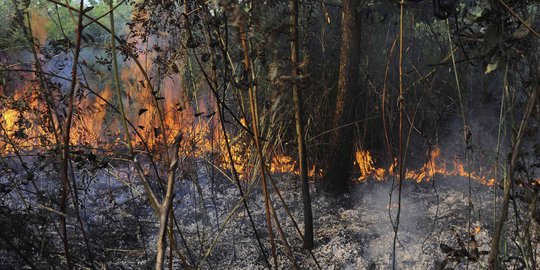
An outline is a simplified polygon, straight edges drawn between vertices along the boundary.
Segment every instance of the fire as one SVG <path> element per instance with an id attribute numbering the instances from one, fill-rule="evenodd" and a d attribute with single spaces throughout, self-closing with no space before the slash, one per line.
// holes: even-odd
<path id="1" fill-rule="evenodd" d="M 384 169 L 380 168 L 374 168 L 374 161 L 369 151 L 356 151 L 355 156 L 355 162 L 358 166 L 360 170 L 361 176 L 357 179 L 360 181 L 366 181 L 369 177 L 373 177 L 377 180 L 383 180 L 386 173 Z"/>
<path id="2" fill-rule="evenodd" d="M 3 128 L 7 131 L 8 135 L 10 135 L 14 132 L 17 127 L 16 126 L 16 122 L 19 114 L 16 110 L 10 109 L 8 109 L 2 112 L 2 116 Z"/>
<path id="3" fill-rule="evenodd" d="M 18 149 L 31 149 L 36 145 L 40 143 L 40 138 L 47 134 L 43 126 L 39 124 L 41 122 L 40 115 L 44 113 L 37 100 L 37 94 L 30 83 L 24 83 L 20 86 L 20 90 L 11 95 L 2 96 L 4 100 L 0 105 L 0 124 L 2 127 L 0 134 L 5 135 L 0 137 L 0 149 L 6 153 L 12 153 L 14 147 Z"/>
<path id="4" fill-rule="evenodd" d="M 465 169 L 465 165 L 458 160 L 453 160 L 450 166 L 447 162 L 441 155 L 441 151 L 439 148 L 435 148 L 430 154 L 430 158 L 419 168 L 415 170 L 409 169 L 405 170 L 405 178 L 418 183 L 428 181 L 435 175 L 454 176 L 466 177 L 479 182 L 485 185 L 491 186 L 494 184 L 495 180 L 479 174 L 479 173 L 472 171 L 470 172 Z M 361 174 L 357 181 L 365 181 L 369 179 L 383 180 L 385 176 L 396 176 L 395 168 L 397 167 L 397 162 L 395 159 L 388 169 L 374 167 L 374 161 L 369 151 L 357 150 L 355 155 L 356 159 L 356 162 Z"/>
<path id="5" fill-rule="evenodd" d="M 163 147 L 163 143 L 172 139 L 177 132 L 182 132 L 185 138 L 181 145 L 184 157 L 204 159 L 210 158 L 218 165 L 231 170 L 225 137 L 225 131 L 221 129 L 217 105 L 209 92 L 205 95 L 200 85 L 192 85 L 198 89 L 196 93 L 189 94 L 183 81 L 183 76 L 171 74 L 164 75 L 155 73 L 156 68 L 151 66 L 156 55 L 152 53 L 140 53 L 138 60 L 143 64 L 149 78 L 153 78 L 154 86 L 150 86 L 134 61 L 123 63 L 120 73 L 123 94 L 121 101 L 126 107 L 126 117 L 133 125 L 137 132 L 130 128 L 134 145 L 140 149 L 143 141 L 152 149 Z M 119 102 L 110 87 L 95 90 L 100 93 L 101 99 L 86 92 L 82 94 L 77 102 L 76 115 L 73 126 L 71 140 L 72 145 L 88 145 L 99 148 L 111 148 L 123 139 L 120 122 L 120 116 L 111 109 L 105 100 L 115 105 Z M 34 138 L 45 137 L 52 143 L 52 132 L 45 129 L 43 123 L 38 122 L 36 115 L 43 114 L 43 105 L 39 105 L 37 91 L 28 85 L 24 85 L 15 91 L 12 102 L 21 100 L 28 101 L 31 110 L 25 112 L 10 108 L 0 109 L 0 122 L 15 145 L 31 150 L 41 144 Z M 488 185 L 493 185 L 494 181 L 478 173 L 467 171 L 465 165 L 458 161 L 447 162 L 442 158 L 440 149 L 436 148 L 430 155 L 429 160 L 418 169 L 404 171 L 407 179 L 418 182 L 429 181 L 435 174 L 467 177 Z M 254 171 L 255 155 L 251 145 L 239 130 L 227 130 L 233 162 L 241 177 L 245 177 Z M 387 168 L 377 167 L 375 159 L 368 150 L 357 150 L 355 154 L 355 162 L 360 172 L 359 181 L 366 181 L 370 179 L 381 181 L 387 177 L 396 175 L 397 161 L 392 162 Z M 298 164 L 294 158 L 283 153 L 273 153 L 274 149 L 269 149 L 264 155 L 271 156 L 267 163 L 270 173 L 297 173 Z M 34 35 L 43 44 L 47 38 L 46 18 L 32 13 Z M 323 172 L 313 165 L 308 172 L 309 177 L 322 176 Z M 12 138 L 20 128 L 24 128 L 29 139 Z M 4 138 L 0 138 L 0 149 L 5 152 L 10 152 L 10 147 Z M 139 46 L 148 45 L 155 41 L 144 41 L 129 40 Z M 21 126 L 19 118 L 29 119 L 29 128 Z M 240 118 L 242 126 L 248 126 L 247 119 Z M 140 13 L 133 15 L 143 18 L 149 14 Z M 34 97 L 24 93 L 36 93 Z M 535 181 L 540 185 L 540 178 Z M 60 101 L 55 99 L 56 106 Z"/>
<path id="6" fill-rule="evenodd" d="M 224 132 L 221 128 L 216 106 L 211 95 L 196 95 L 193 102 L 179 90 L 182 85 L 179 78 L 165 78 L 159 93 L 153 93 L 158 97 L 159 111 L 156 106 L 155 98 L 143 82 L 143 77 L 133 64 L 127 63 L 122 72 L 122 87 L 124 94 L 122 101 L 126 108 L 126 116 L 137 132 L 130 127 L 131 138 L 135 147 L 144 151 L 142 147 L 143 140 L 152 150 L 163 146 L 163 140 L 169 140 L 180 130 L 184 135 L 181 148 L 183 157 L 210 161 L 223 168 L 231 170 Z M 100 98 L 87 93 L 78 100 L 71 132 L 71 145 L 75 147 L 83 145 L 106 149 L 112 149 L 120 142 L 124 140 L 119 114 L 109 107 L 109 104 L 117 105 L 116 96 L 110 87 L 104 87 L 99 93 Z M 30 93 L 28 85 L 16 90 L 10 98 L 12 103 L 25 101 L 32 110 L 24 111 L 14 108 L 1 109 L 0 123 L 16 147 L 25 147 L 25 150 L 32 151 L 44 146 L 32 138 L 47 137 L 51 143 L 53 136 L 51 130 L 44 130 L 34 114 L 38 114 L 40 108 L 36 98 L 22 93 Z M 227 132 L 234 165 L 241 178 L 246 179 L 254 170 L 256 156 L 249 141 L 239 128 L 232 128 Z M 281 153 L 275 154 L 267 161 L 270 172 L 289 173 L 296 172 L 297 162 L 290 156 Z M 31 127 L 25 129 L 28 139 L 20 139 L 13 135 L 21 128 L 19 118 L 30 119 Z M 9 153 L 14 149 L 5 138 L 0 138 L 0 148 L 3 153 Z M 275 150 L 269 149 L 264 155 L 269 156 Z M 246 120 L 241 118 L 242 125 L 246 125 Z"/>
<path id="7" fill-rule="evenodd" d="M 178 79 L 166 79 L 158 96 L 164 96 L 160 103 L 165 132 L 161 131 L 159 112 L 152 101 L 153 98 L 133 67 L 128 64 L 123 75 L 123 83 L 126 95 L 122 100 L 128 109 L 128 118 L 138 130 L 149 147 L 159 147 L 164 137 L 168 140 L 175 132 L 182 131 L 185 139 L 182 146 L 183 155 L 187 157 L 206 159 L 210 157 L 215 164 L 231 171 L 224 133 L 218 120 L 219 114 L 213 114 L 217 109 L 210 101 L 209 95 L 196 97 L 198 105 L 192 105 L 188 98 L 173 89 L 178 89 L 181 85 Z M 118 114 L 113 113 L 104 100 L 114 101 L 115 97 L 111 89 L 106 87 L 99 93 L 103 99 L 90 95 L 84 96 L 78 103 L 76 119 L 73 126 L 71 143 L 75 146 L 84 144 L 102 148 L 109 148 L 122 139 Z M 15 102 L 26 100 L 31 110 L 19 111 L 14 108 L 6 108 L 1 111 L 0 121 L 7 134 L 16 146 L 31 150 L 39 145 L 37 137 L 47 137 L 51 143 L 52 133 L 43 129 L 34 114 L 40 114 L 40 108 L 35 95 L 21 93 L 32 93 L 30 86 L 25 85 L 10 98 Z M 434 175 L 455 176 L 469 178 L 489 186 L 493 185 L 495 180 L 474 171 L 468 171 L 463 163 L 456 159 L 449 162 L 442 157 L 440 148 L 435 148 L 430 154 L 429 158 L 419 169 L 406 169 L 404 178 L 418 182 L 429 181 Z M 234 164 L 241 178 L 245 178 L 254 171 L 255 158 L 254 151 L 249 150 L 252 146 L 238 129 L 227 131 Z M 396 176 L 397 161 L 392 162 L 387 168 L 376 167 L 376 160 L 368 150 L 357 150 L 355 154 L 355 162 L 360 172 L 359 181 L 366 181 L 370 179 L 381 181 L 390 176 Z M 274 153 L 268 161 L 269 171 L 273 173 L 297 173 L 297 160 L 281 152 L 276 153 L 270 148 L 266 154 Z M 20 118 L 28 120 L 27 127 L 24 131 L 28 138 L 21 139 L 14 136 L 21 127 Z M 13 149 L 5 140 L 0 142 L 0 148 L 4 153 L 8 153 Z M 322 171 L 313 166 L 307 171 L 310 177 L 322 175 Z M 142 141 L 133 133 L 132 139 L 138 147 Z M 246 125 L 246 120 L 241 118 L 242 125 Z M 536 179 L 534 184 L 540 184 L 540 179 Z"/>
<path id="8" fill-rule="evenodd" d="M 324 171 L 321 169 L 316 167 L 316 165 L 312 165 L 312 167 L 309 171 L 308 169 L 308 176 L 311 177 L 315 177 L 322 178 L 324 174 Z"/>
<path id="9" fill-rule="evenodd" d="M 78 107 L 79 112 L 77 116 L 81 119 L 81 122 L 76 122 L 72 131 L 73 134 L 72 139 L 72 143 L 76 144 L 82 142 L 93 146 L 97 146 L 97 143 L 102 141 L 106 123 L 107 105 L 105 100 L 110 100 L 114 94 L 109 87 L 105 87 L 99 94 L 102 99 L 96 98 L 86 98 L 81 101 Z"/>
<path id="10" fill-rule="evenodd" d="M 296 162 L 292 157 L 284 155 L 276 155 L 272 158 L 270 166 L 270 172 L 276 173 L 276 172 L 280 173 L 284 173 L 293 172 L 297 173 L 296 169 L 295 171 L 296 166 Z"/>
<path id="11" fill-rule="evenodd" d="M 217 166 L 231 170 L 227 148 L 230 147 L 233 163 L 241 178 L 246 178 L 255 171 L 256 156 L 249 138 L 241 129 L 230 126 L 226 130 L 230 145 L 226 146 L 225 133 L 220 124 L 217 104 L 209 90 L 205 92 L 204 85 L 183 83 L 184 75 L 171 73 L 161 74 L 153 64 L 158 54 L 152 52 L 140 53 L 137 60 L 144 66 L 147 78 L 134 61 L 126 61 L 121 64 L 120 75 L 122 96 L 119 101 L 109 81 L 102 81 L 88 86 L 98 93 L 99 97 L 81 87 L 77 95 L 74 118 L 70 132 L 71 144 L 74 148 L 84 145 L 86 149 L 94 148 L 103 149 L 114 149 L 123 143 L 125 139 L 120 114 L 109 105 L 117 106 L 120 102 L 124 105 L 132 142 L 138 153 L 148 151 L 142 143 L 146 143 L 150 151 L 163 150 L 164 144 L 173 139 L 179 131 L 184 134 L 181 149 L 181 155 L 187 158 L 210 161 Z M 11 144 L 26 151 L 34 151 L 55 144 L 53 130 L 46 128 L 42 117 L 47 116 L 42 98 L 43 92 L 32 82 L 35 78 L 34 74 L 28 78 L 22 79 L 20 84 L 8 92 L 0 88 L 0 93 L 8 104 L 23 103 L 28 104 L 27 108 L 23 109 L 0 106 L 0 122 L 7 136 L 0 136 L 0 151 L 6 155 L 14 149 Z M 297 163 L 293 157 L 281 153 L 277 153 L 270 147 L 264 154 L 269 157 L 266 164 L 271 173 L 296 173 Z M 58 133 L 66 132 L 60 130 L 63 120 L 61 112 L 64 108 L 59 92 L 65 92 L 67 84 L 59 83 L 54 93 L 52 113 Z M 47 18 L 32 13 L 33 33 L 42 45 L 47 39 Z M 145 41 L 129 36 L 129 43 L 140 47 L 141 51 L 146 51 L 146 45 L 160 42 L 151 38 Z M 240 118 L 241 125 L 249 127 L 248 119 Z M 22 128 L 26 138 L 15 137 Z M 313 167 L 309 175 L 321 174 Z M 143 18 L 149 14 L 140 13 L 133 15 Z M 146 80 L 152 78 L 151 84 Z M 192 87 L 198 90 L 191 92 Z M 105 86 L 98 89 L 99 84 Z"/>

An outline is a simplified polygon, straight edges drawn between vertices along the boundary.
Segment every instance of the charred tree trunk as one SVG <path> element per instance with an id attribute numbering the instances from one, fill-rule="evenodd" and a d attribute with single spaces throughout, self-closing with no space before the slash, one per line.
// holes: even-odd
<path id="1" fill-rule="evenodd" d="M 326 177 L 326 190 L 335 193 L 339 193 L 349 191 L 348 182 L 351 171 L 353 167 L 352 162 L 354 147 L 354 130 L 355 110 L 357 102 L 356 98 L 359 88 L 359 65 L 361 54 L 359 49 L 361 29 L 360 19 L 358 11 L 362 1 L 352 0 L 343 0 L 342 23 L 342 42 L 340 56 L 340 63 L 338 89 L 336 100 L 334 120 L 334 125 L 335 131 L 331 140 L 332 149 L 329 160 L 330 162 Z"/>
<path id="2" fill-rule="evenodd" d="M 304 212 L 304 226 L 303 245 L 305 249 L 313 249 L 313 221 L 307 169 L 307 152 L 304 137 L 304 121 L 301 92 L 299 89 L 300 80 L 298 79 L 300 74 L 298 66 L 299 53 L 298 44 L 298 7 L 299 5 L 298 0 L 291 0 L 291 18 L 291 33 L 292 37 L 291 42 L 292 83 L 293 99 L 295 106 L 295 113 L 297 140 L 298 146 L 299 170 L 300 180 L 302 184 L 303 210 Z"/>

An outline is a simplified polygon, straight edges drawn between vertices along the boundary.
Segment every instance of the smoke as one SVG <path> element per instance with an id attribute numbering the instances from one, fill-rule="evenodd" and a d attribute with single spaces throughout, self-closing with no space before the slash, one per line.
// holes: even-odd
<path id="1" fill-rule="evenodd" d="M 398 269 L 432 269 L 437 261 L 445 260 L 445 256 L 438 246 L 442 243 L 457 248 L 456 232 L 462 241 L 466 241 L 469 220 L 468 211 L 468 180 L 462 177 L 446 176 L 435 176 L 435 183 L 431 182 L 416 183 L 411 181 L 403 181 L 401 204 L 401 210 L 396 260 Z M 394 227 L 398 206 L 398 191 L 396 186 L 397 182 L 387 178 L 385 182 L 366 182 L 355 186 L 353 192 L 354 203 L 352 209 L 339 209 L 349 215 L 355 215 L 354 221 L 358 227 L 354 229 L 361 239 L 356 239 L 364 249 L 362 256 L 363 260 L 350 263 L 351 269 L 364 269 L 368 267 L 376 267 L 370 269 L 386 269 L 392 266 L 392 245 L 394 237 Z M 487 250 L 489 245 L 489 237 L 488 232 L 493 222 L 491 214 L 492 195 L 490 188 L 474 181 L 472 185 L 474 203 L 473 208 L 478 211 L 473 213 L 470 218 L 472 228 L 478 228 L 479 233 L 477 237 L 481 250 Z"/>

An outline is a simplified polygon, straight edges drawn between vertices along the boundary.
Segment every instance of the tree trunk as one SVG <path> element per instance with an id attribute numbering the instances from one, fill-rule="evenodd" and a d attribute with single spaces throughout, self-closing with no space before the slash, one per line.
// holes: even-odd
<path id="1" fill-rule="evenodd" d="M 70 159 L 69 155 L 70 149 L 70 140 L 72 121 L 75 108 L 75 92 L 77 84 L 77 69 L 82 41 L 83 19 L 83 14 L 79 12 L 76 33 L 76 44 L 73 53 L 74 54 L 73 61 L 70 88 L 68 98 L 68 109 L 63 132 L 62 155 L 60 159 L 60 176 L 62 180 L 61 204 L 60 209 L 64 215 L 61 219 L 61 224 L 64 241 L 64 248 L 66 255 L 67 267 L 69 270 L 73 268 L 72 261 L 70 257 L 66 220 L 67 210 L 67 199 L 70 188 L 69 169 L 69 165 Z M 76 187 L 74 184 L 73 189 L 72 196 L 74 196 L 74 206 L 77 207 L 76 191 Z M 81 0 L 79 5 L 79 9 L 82 10 L 83 6 L 83 1 Z M 80 229 L 84 230 L 83 225 Z"/>
<path id="2" fill-rule="evenodd" d="M 259 163 L 262 182 L 262 191 L 264 199 L 267 227 L 271 245 L 272 255 L 274 262 L 274 269 L 278 269 L 278 257 L 276 252 L 276 248 L 271 218 L 270 206 L 271 206 L 270 196 L 268 191 L 265 170 L 264 166 L 265 162 L 264 156 L 262 152 L 262 146 L 260 142 L 260 136 L 258 126 L 258 113 L 255 95 L 253 79 L 249 55 L 249 47 L 247 38 L 248 38 L 245 26 L 241 24 L 239 28 L 244 59 L 243 63 L 244 69 L 248 82 L 248 92 L 250 107 L 253 135 L 257 151 L 257 155 L 259 159 Z"/>
<path id="3" fill-rule="evenodd" d="M 355 110 L 357 102 L 357 95 L 359 88 L 359 66 L 361 54 L 359 49 L 361 29 L 359 14 L 358 12 L 362 1 L 352 0 L 344 0 L 342 14 L 342 42 L 340 56 L 339 82 L 335 108 L 334 121 L 334 125 L 335 131 L 331 140 L 332 149 L 329 160 L 330 163 L 328 167 L 325 184 L 327 191 L 334 193 L 341 193 L 349 190 L 348 182 L 353 166 L 352 162 L 354 147 L 354 130 Z"/>
<path id="4" fill-rule="evenodd" d="M 168 174 L 167 188 L 165 196 L 162 203 L 159 207 L 159 219 L 160 225 L 158 234 L 157 247 L 157 251 L 155 269 L 159 270 L 163 269 L 163 267 L 166 249 L 166 235 L 168 223 L 169 215 L 173 213 L 171 213 L 172 206 L 172 202 L 174 195 L 174 185 L 178 160 L 178 155 L 179 145 L 182 138 L 180 133 L 175 139 L 175 141 L 171 148 L 170 157 L 171 162 L 169 167 Z M 172 245 L 170 248 L 172 249 Z"/>
<path id="5" fill-rule="evenodd" d="M 514 179 L 514 171 L 519 155 L 521 142 L 530 116 L 534 108 L 535 103 L 540 90 L 539 75 L 536 62 L 533 55 L 530 59 L 531 75 L 531 79 L 533 82 L 528 99 L 517 133 L 513 135 L 510 156 L 507 173 L 504 178 L 503 191 L 503 202 L 501 208 L 501 215 L 496 225 L 491 244 L 491 249 L 488 257 L 489 269 L 495 270 L 500 268 L 500 262 L 499 258 L 501 237 L 508 214 L 508 210 L 511 190 Z"/>
<path id="6" fill-rule="evenodd" d="M 291 18 L 291 52 L 292 74 L 292 83 L 293 99 L 295 106 L 295 116 L 298 147 L 299 169 L 300 180 L 302 184 L 302 190 L 304 217 L 304 228 L 303 245 L 305 249 L 313 249 L 313 221 L 307 169 L 307 152 L 304 137 L 304 122 L 301 93 L 299 89 L 299 74 L 298 61 L 299 55 L 298 42 L 298 7 L 299 5 L 298 0 L 291 0 Z"/>

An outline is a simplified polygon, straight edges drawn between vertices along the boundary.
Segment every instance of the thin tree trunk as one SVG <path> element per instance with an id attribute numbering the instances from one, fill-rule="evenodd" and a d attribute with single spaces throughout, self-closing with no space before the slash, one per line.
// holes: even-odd
<path id="1" fill-rule="evenodd" d="M 131 160 L 142 181 L 150 204 L 158 216 L 160 223 L 159 234 L 157 246 L 158 246 L 156 260 L 156 269 L 163 269 L 163 262 L 165 255 L 166 247 L 165 243 L 169 216 L 171 210 L 173 195 L 175 174 L 178 161 L 178 151 L 180 142 L 182 137 L 180 133 L 176 138 L 171 148 L 165 142 L 165 149 L 171 150 L 170 155 L 166 155 L 167 165 L 169 163 L 167 187 L 165 197 L 161 203 L 153 191 L 151 186 L 145 176 L 141 165 L 136 161 L 128 126 L 124 108 L 122 101 L 118 71 L 116 48 L 115 40 L 116 38 L 114 26 L 114 13 L 112 10 L 109 15 L 110 19 L 111 29 L 110 27 L 111 39 L 113 72 L 114 82 L 122 124 L 125 134 L 125 138 L 129 151 Z M 188 265 L 185 259 L 174 246 L 183 264 Z M 142 74 L 146 74 L 139 64 Z M 113 8 L 111 0 L 108 7 Z M 170 236 L 173 240 L 173 235 L 171 230 Z M 138 63 L 136 58 L 133 59 Z M 165 134 L 163 139 L 166 140 Z M 176 244 L 172 240 L 171 243 Z"/>
<path id="2" fill-rule="evenodd" d="M 404 137 L 403 139 L 404 131 L 403 124 L 405 110 L 404 103 L 403 76 L 403 34 L 404 3 L 402 0 L 400 3 L 399 46 L 399 96 L 398 100 L 399 112 L 399 140 L 398 169 L 399 173 L 398 180 L 398 208 L 397 210 L 394 228 L 394 233 L 392 251 L 392 269 L 396 269 L 396 263 L 397 253 L 396 249 L 397 245 L 401 211 L 402 189 L 405 175 L 404 164 Z"/>
<path id="3" fill-rule="evenodd" d="M 518 133 L 515 137 L 515 142 L 512 148 L 511 159 L 509 163 L 509 167 L 506 175 L 504 179 L 503 192 L 503 200 L 500 219 L 497 223 L 491 244 L 491 248 L 488 259 L 489 265 L 489 269 L 499 269 L 499 259 L 500 243 L 503 227 L 508 215 L 509 201 L 514 168 L 516 164 L 519 153 L 519 148 L 524 129 L 526 122 L 532 110 L 534 102 L 529 102 Z M 536 91 L 534 88 L 533 92 L 529 98 L 531 101 L 536 95 Z"/>
<path id="4" fill-rule="evenodd" d="M 342 40 L 340 56 L 339 84 L 336 100 L 334 119 L 334 125 L 336 129 L 331 142 L 332 149 L 329 160 L 330 163 L 326 177 L 326 189 L 331 192 L 338 193 L 349 191 L 348 180 L 353 167 L 352 161 L 354 148 L 354 125 L 350 125 L 354 122 L 357 99 L 357 95 L 360 87 L 359 80 L 359 66 L 361 55 L 359 48 L 360 42 L 361 26 L 358 12 L 361 5 L 361 1 L 355 0 L 344 0 L 342 14 Z"/>
<path id="5" fill-rule="evenodd" d="M 291 0 L 291 14 L 290 19 L 292 40 L 291 38 L 291 52 L 292 74 L 292 85 L 293 99 L 295 106 L 295 112 L 296 128 L 298 147 L 299 169 L 299 174 L 302 185 L 302 191 L 304 218 L 304 226 L 303 245 L 305 249 L 313 249 L 313 221 L 310 195 L 307 168 L 307 153 L 304 135 L 304 124 L 301 92 L 299 89 L 299 72 L 298 63 L 299 59 L 298 38 L 298 9 L 299 5 L 298 0 Z"/>
<path id="6" fill-rule="evenodd" d="M 252 125 L 257 153 L 259 159 L 262 182 L 262 190 L 264 198 L 266 217 L 266 221 L 271 244 L 272 255 L 274 260 L 274 268 L 278 269 L 278 258 L 276 252 L 274 237 L 272 226 L 270 208 L 270 199 L 268 191 L 265 170 L 264 168 L 265 164 L 264 157 L 262 153 L 262 147 L 260 143 L 258 124 L 258 118 L 252 78 L 250 68 L 249 50 L 247 38 L 247 34 L 244 28 L 244 25 L 240 25 L 239 29 L 243 51 L 244 59 L 243 63 L 244 65 L 244 71 L 249 81 L 248 92 L 250 103 L 250 108 L 252 120 Z"/>
<path id="7" fill-rule="evenodd" d="M 70 184 L 69 183 L 69 177 L 68 172 L 69 168 L 69 156 L 71 128 L 73 115 L 75 109 L 74 98 L 75 90 L 77 83 L 77 68 L 80 51 L 83 26 L 82 28 L 83 12 L 79 13 L 76 31 L 76 45 L 74 51 L 74 56 L 72 66 L 71 83 L 69 92 L 68 107 L 68 111 L 63 131 L 63 149 L 60 164 L 60 174 L 62 181 L 61 204 L 60 208 L 62 213 L 66 216 L 67 204 L 67 198 Z M 64 239 L 65 237 L 64 248 L 66 252 L 67 266 L 70 270 L 73 266 L 69 254 L 69 246 L 67 236 L 66 217 L 62 218 Z M 83 0 L 80 1 L 79 9 L 83 10 Z M 72 196 L 75 196 L 74 191 Z"/>
<path id="8" fill-rule="evenodd" d="M 540 91 L 540 86 L 538 82 L 538 75 L 536 66 L 536 61 L 531 61 L 531 78 L 534 82 L 531 88 L 527 104 L 525 108 L 519 128 L 513 139 L 513 144 L 511 150 L 511 154 L 508 166 L 507 174 L 505 175 L 503 189 L 503 200 L 501 208 L 501 215 L 496 225 L 491 244 L 491 249 L 488 257 L 489 269 L 499 269 L 500 264 L 499 260 L 500 244 L 503 228 L 508 215 L 509 202 L 512 184 L 514 168 L 515 168 L 519 155 L 521 140 L 524 134 L 527 123 L 536 102 L 537 96 Z"/>
<path id="9" fill-rule="evenodd" d="M 171 209 L 174 189 L 174 184 L 178 162 L 178 154 L 179 146 L 182 136 L 177 136 L 173 145 L 172 146 L 170 156 L 170 165 L 168 171 L 168 175 L 167 188 L 164 200 L 163 201 L 159 208 L 159 218 L 160 224 L 158 237 L 157 244 L 157 251 L 155 269 L 159 270 L 163 269 L 163 267 L 166 249 L 166 236 L 168 224 L 168 218 L 171 213 Z"/>

